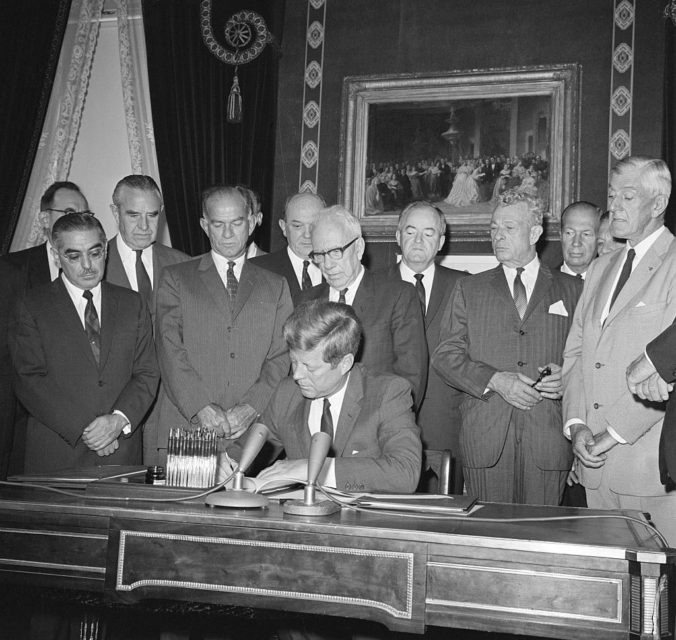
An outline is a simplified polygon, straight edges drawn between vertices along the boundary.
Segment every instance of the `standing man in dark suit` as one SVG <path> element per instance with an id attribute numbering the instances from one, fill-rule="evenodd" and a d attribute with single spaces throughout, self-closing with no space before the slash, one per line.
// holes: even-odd
<path id="1" fill-rule="evenodd" d="M 55 221 L 67 212 L 88 212 L 88 204 L 78 185 L 71 182 L 62 181 L 54 183 L 47 188 L 41 198 L 38 218 L 45 239 L 41 244 L 0 257 L 0 265 L 5 266 L 3 302 L 7 322 L 11 309 L 32 288 L 49 283 L 58 277 L 59 269 L 51 251 L 50 239 L 52 227 Z M 23 469 L 27 415 L 25 409 L 17 403 L 14 393 L 9 385 L 3 389 L 3 397 L 7 404 L 0 416 L 0 433 L 4 434 L 4 443 L 0 460 L 0 477 L 3 477 L 8 469 L 12 473 L 20 473 Z M 0 358 L 0 376 L 10 381 L 12 375 L 12 368 L 10 358 Z M 0 340 L 6 340 L 7 323 L 0 334 Z M 5 343 L 5 350 L 10 347 Z"/>
<path id="2" fill-rule="evenodd" d="M 428 357 L 424 323 L 419 299 L 414 287 L 407 283 L 392 278 L 384 271 L 379 273 L 366 271 L 360 262 L 365 246 L 359 223 L 350 212 L 338 205 L 319 211 L 312 229 L 312 251 L 309 256 L 319 267 L 326 281 L 302 293 L 301 300 L 321 299 L 351 304 L 363 326 L 363 341 L 356 361 L 367 366 L 370 372 L 392 373 L 408 380 L 411 385 L 415 408 L 421 405 L 426 384 Z"/>
<path id="3" fill-rule="evenodd" d="M 535 246 L 543 231 L 541 201 L 526 193 L 510 190 L 502 194 L 491 219 L 491 240 L 496 257 L 501 264 L 497 268 L 461 279 L 453 292 L 442 321 L 441 342 L 433 355 L 433 365 L 444 380 L 465 393 L 460 409 L 462 420 L 460 436 L 464 475 L 469 493 L 488 501 L 558 505 L 572 461 L 571 447 L 562 432 L 561 409 L 561 366 L 563 349 L 582 284 L 579 280 L 549 269 L 538 260 Z M 551 368 L 551 374 L 539 378 L 545 367 Z"/>
<path id="4" fill-rule="evenodd" d="M 151 322 L 145 305 L 137 294 L 108 283 L 102 283 L 106 253 L 106 237 L 100 222 L 92 214 L 70 213 L 57 220 L 53 226 L 51 244 L 62 275 L 52 283 L 30 290 L 18 304 L 9 334 L 18 397 L 29 412 L 25 471 L 31 473 L 85 467 L 97 464 L 138 464 L 141 460 L 141 439 L 138 427 L 154 398 L 159 378 L 152 338 Z"/>
<path id="5" fill-rule="evenodd" d="M 116 185 L 112 197 L 111 211 L 118 225 L 118 235 L 112 238 L 109 244 L 105 278 L 108 282 L 138 291 L 148 304 L 152 318 L 155 313 L 155 294 L 161 271 L 166 266 L 188 260 L 189 256 L 182 252 L 157 242 L 157 236 L 160 217 L 164 210 L 162 196 L 158 186 L 152 177 L 143 175 L 130 175 L 121 179 Z"/>
<path id="6" fill-rule="evenodd" d="M 320 283 L 322 279 L 321 271 L 314 262 L 310 260 L 308 256 L 312 249 L 311 234 L 311 229 L 319 211 L 326 206 L 321 196 L 310 193 L 298 193 L 287 199 L 284 211 L 284 217 L 278 221 L 283 234 L 287 240 L 288 246 L 284 249 L 253 259 L 253 263 L 286 278 L 294 305 L 299 302 L 301 291 L 312 287 Z"/>
<path id="7" fill-rule="evenodd" d="M 446 222 L 444 214 L 431 203 L 420 201 L 408 205 L 400 215 L 395 238 L 401 250 L 401 261 L 391 272 L 393 276 L 415 285 L 423 308 L 428 352 L 433 353 L 439 343 L 442 316 L 455 285 L 466 273 L 440 266 L 435 263 L 435 257 L 446 241 Z M 430 365 L 428 369 L 427 384 L 423 400 L 418 412 L 418 423 L 422 430 L 422 437 L 425 449 L 450 449 L 457 464 L 459 464 L 459 442 L 460 420 L 459 405 L 463 393 L 446 384 Z"/>
<path id="8" fill-rule="evenodd" d="M 282 335 L 283 324 L 292 311 L 291 299 L 285 279 L 245 260 L 247 241 L 255 226 L 250 197 L 242 187 L 218 186 L 206 190 L 202 197 L 202 228 L 209 238 L 212 251 L 189 261 L 169 266 L 163 270 L 157 292 L 156 341 L 163 383 L 158 400 L 159 429 L 152 437 L 160 460 L 165 459 L 169 428 L 193 424 L 214 429 L 229 438 L 243 431 L 266 407 L 274 390 L 289 371 L 289 359 Z"/>
<path id="9" fill-rule="evenodd" d="M 332 452 L 325 462 L 319 478 L 320 483 L 346 491 L 414 492 L 419 477 L 421 461 L 420 432 L 412 412 L 410 390 L 407 382 L 396 376 L 371 373 L 365 366 L 354 363 L 362 333 L 359 321 L 352 307 L 332 302 L 316 300 L 299 305 L 284 325 L 284 338 L 290 353 L 293 375 L 282 380 L 260 421 L 270 429 L 272 442 L 286 453 L 285 459 L 262 471 L 258 477 L 261 482 L 293 479 L 303 482 L 307 477 L 307 465 L 312 434 L 321 431 L 328 433 L 333 441 Z"/>

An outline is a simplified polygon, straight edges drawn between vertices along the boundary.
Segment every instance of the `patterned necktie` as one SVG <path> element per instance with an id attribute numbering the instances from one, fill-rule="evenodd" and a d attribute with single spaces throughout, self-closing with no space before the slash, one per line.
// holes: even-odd
<path id="1" fill-rule="evenodd" d="M 229 296 L 230 302 L 234 303 L 237 293 L 238 286 L 238 282 L 234 272 L 235 261 L 228 261 L 228 268 L 226 276 L 227 284 L 227 289 Z"/>
<path id="2" fill-rule="evenodd" d="M 527 299 L 526 290 L 521 278 L 524 268 L 519 266 L 516 270 L 517 273 L 513 285 L 513 296 L 516 308 L 520 318 L 523 319 L 527 306 Z"/>
<path id="3" fill-rule="evenodd" d="M 98 365 L 100 358 L 100 324 L 97 312 L 93 302 L 93 293 L 89 290 L 83 291 L 83 297 L 87 300 L 84 317 L 85 319 L 85 328 L 93 355 Z"/>
<path id="4" fill-rule="evenodd" d="M 136 256 L 136 261 L 135 265 L 138 291 L 147 304 L 150 302 L 152 295 L 152 285 L 148 273 L 142 260 L 142 254 L 143 250 L 135 250 Z"/>
<path id="5" fill-rule="evenodd" d="M 302 282 L 301 286 L 302 290 L 310 289 L 313 285 L 309 274 L 308 269 L 310 263 L 309 260 L 304 260 L 303 263 L 302 278 Z"/>
<path id="6" fill-rule="evenodd" d="M 320 427 L 320 432 L 326 433 L 330 436 L 332 443 L 334 436 L 334 430 L 332 416 L 330 410 L 330 403 L 328 398 L 324 398 L 323 405 L 323 410 L 321 418 Z M 329 453 L 329 457 L 333 457 L 332 446 Z"/>
<path id="7" fill-rule="evenodd" d="M 426 311 L 426 292 L 425 287 L 422 281 L 425 275 L 417 272 L 414 276 L 416 281 L 415 286 L 421 305 L 423 316 L 425 315 Z"/>
<path id="8" fill-rule="evenodd" d="M 345 288 L 341 290 L 340 289 L 338 302 L 344 304 L 346 304 L 346 294 L 349 288 Z"/>
<path id="9" fill-rule="evenodd" d="M 629 249 L 617 283 L 612 295 L 609 310 L 611 309 L 616 299 L 624 285 L 625 285 L 631 274 L 633 261 L 635 256 L 635 249 Z"/>

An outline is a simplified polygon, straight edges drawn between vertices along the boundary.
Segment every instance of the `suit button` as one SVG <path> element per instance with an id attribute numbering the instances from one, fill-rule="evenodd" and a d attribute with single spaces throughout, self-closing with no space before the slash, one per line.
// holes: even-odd
<path id="1" fill-rule="evenodd" d="M 98 382 L 98 386 L 101 387 L 103 387 L 104 384 L 102 380 L 99 380 Z"/>
<path id="2" fill-rule="evenodd" d="M 525 336 L 526 332 L 522 330 L 519 330 L 519 335 L 523 336 L 524 334 Z"/>
<path id="3" fill-rule="evenodd" d="M 522 361 L 518 361 L 517 364 L 519 367 L 523 367 L 526 363 Z"/>
<path id="4" fill-rule="evenodd" d="M 593 406 L 594 409 L 598 409 L 600 405 L 598 404 L 600 403 L 594 403 Z"/>
<path id="5" fill-rule="evenodd" d="M 235 353 L 230 353 L 230 356 L 233 360 L 236 356 Z"/>
<path id="6" fill-rule="evenodd" d="M 602 366 L 602 364 L 598 362 L 596 362 L 594 366 L 596 367 L 594 368 L 600 369 Z"/>

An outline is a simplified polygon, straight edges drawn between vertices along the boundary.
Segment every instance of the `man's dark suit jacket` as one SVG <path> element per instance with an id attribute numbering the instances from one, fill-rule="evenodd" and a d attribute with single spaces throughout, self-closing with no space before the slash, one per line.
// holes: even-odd
<path id="1" fill-rule="evenodd" d="M 167 266 L 189 260 L 191 257 L 176 249 L 158 243 L 153 244 L 153 298 L 150 306 L 151 318 L 154 319 L 156 306 L 156 292 L 162 269 Z M 119 286 L 130 289 L 131 285 L 121 260 L 117 244 L 117 235 L 109 241 L 108 246 L 107 260 L 105 276 L 105 280 Z"/>
<path id="2" fill-rule="evenodd" d="M 374 491 L 404 493 L 412 493 L 416 489 L 421 467 L 421 448 L 420 433 L 412 411 L 409 384 L 398 376 L 370 374 L 365 367 L 356 364 L 350 374 L 336 430 L 334 443 L 336 484 L 338 489 L 348 491 Z M 308 426 L 308 418 L 311 401 L 303 397 L 296 383 L 290 375 L 280 383 L 260 421 L 271 430 L 270 442 L 279 450 L 284 449 L 287 459 L 303 459 L 309 456 L 311 436 Z M 234 457 L 238 457 L 235 447 Z"/>
<path id="3" fill-rule="evenodd" d="M 460 421 L 459 406 L 463 393 L 446 384 L 430 364 L 428 371 L 427 384 L 422 404 L 417 413 L 417 421 L 422 430 L 422 441 L 425 449 L 451 449 L 453 457 L 459 457 L 459 443 Z M 425 317 L 425 326 L 428 349 L 430 356 L 439 344 L 442 317 L 451 294 L 457 282 L 468 274 L 463 272 L 436 265 L 432 289 L 429 295 L 429 302 Z M 389 270 L 393 278 L 401 278 L 399 264 Z"/>
<path id="4" fill-rule="evenodd" d="M 676 393 L 671 392 L 667 405 L 659 445 L 659 456 L 660 478 L 662 483 L 673 489 L 676 481 Z M 676 324 L 673 324 L 647 345 L 646 352 L 661 377 L 668 382 L 672 383 L 676 381 Z"/>
<path id="5" fill-rule="evenodd" d="M 98 367 L 81 321 L 65 286 L 60 278 L 50 284 L 30 290 L 18 304 L 10 328 L 9 336 L 15 373 L 15 387 L 18 398 L 29 412 L 25 471 L 30 473 L 51 471 L 102 464 L 140 464 L 141 443 L 140 430 L 135 430 L 148 410 L 156 392 L 159 376 L 152 338 L 150 316 L 137 293 L 102 282 L 101 337 L 101 357 Z M 135 431 L 130 438 L 120 438 L 118 450 L 110 456 L 100 457 L 86 447 L 81 439 L 82 430 L 94 419 L 115 409 L 125 413 Z"/>
<path id="6" fill-rule="evenodd" d="M 551 362 L 561 363 L 564 346 L 583 284 L 579 279 L 551 270 L 541 262 L 536 282 L 523 319 L 519 318 L 502 266 L 461 279 L 451 296 L 442 321 L 441 342 L 432 357 L 433 366 L 446 382 L 465 392 L 460 408 L 462 423 L 460 436 L 463 466 L 475 468 L 491 467 L 499 460 L 513 415 L 520 410 L 509 404 L 497 393 L 484 394 L 492 375 L 501 370 L 521 373 L 535 380 L 538 375 L 538 367 Z M 542 470 L 569 470 L 572 462 L 572 449 L 562 432 L 561 401 L 544 400 L 522 415 L 527 423 L 521 445 L 529 447 L 535 464 Z"/>
<path id="7" fill-rule="evenodd" d="M 420 406 L 425 390 L 428 366 L 428 356 L 424 322 L 417 292 L 411 284 L 392 278 L 387 271 L 373 272 L 366 269 L 351 306 L 363 325 L 363 337 L 356 361 L 365 365 L 371 372 L 392 373 L 408 380 L 411 385 L 415 407 Z M 322 283 L 301 293 L 301 302 L 314 299 L 329 300 L 329 283 Z"/>
<path id="8" fill-rule="evenodd" d="M 267 270 L 280 275 L 284 277 L 287 281 L 294 307 L 298 305 L 300 300 L 302 291 L 297 278 L 288 254 L 287 248 L 264 255 L 253 258 L 249 261 Z"/>

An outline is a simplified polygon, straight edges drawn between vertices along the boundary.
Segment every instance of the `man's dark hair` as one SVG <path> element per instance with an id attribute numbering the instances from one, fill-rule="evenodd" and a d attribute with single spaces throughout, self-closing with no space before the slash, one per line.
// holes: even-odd
<path id="1" fill-rule="evenodd" d="M 61 189 L 65 189 L 76 192 L 84 197 L 78 185 L 69 181 L 57 181 L 48 187 L 43 194 L 40 201 L 40 210 L 45 211 L 51 208 L 56 192 Z"/>
<path id="2" fill-rule="evenodd" d="M 112 197 L 113 204 L 119 208 L 120 203 L 120 199 L 119 195 L 121 190 L 125 187 L 143 191 L 155 192 L 161 200 L 162 197 L 161 192 L 155 180 L 150 176 L 139 174 L 134 174 L 123 177 L 115 186 Z"/>
<path id="3" fill-rule="evenodd" d="M 356 355 L 362 335 L 362 328 L 361 323 L 351 306 L 340 303 L 318 300 L 314 300 L 299 305 L 285 323 L 283 329 L 283 334 L 288 348 L 305 351 L 311 350 L 321 344 L 323 348 L 323 360 L 335 367 L 348 354 Z"/>
<path id="4" fill-rule="evenodd" d="M 95 230 L 98 234 L 102 244 L 106 245 L 106 234 L 99 220 L 92 213 L 68 213 L 58 219 L 53 225 L 51 235 L 52 244 L 56 247 L 59 237 L 64 233 L 75 231 L 84 231 Z"/>

